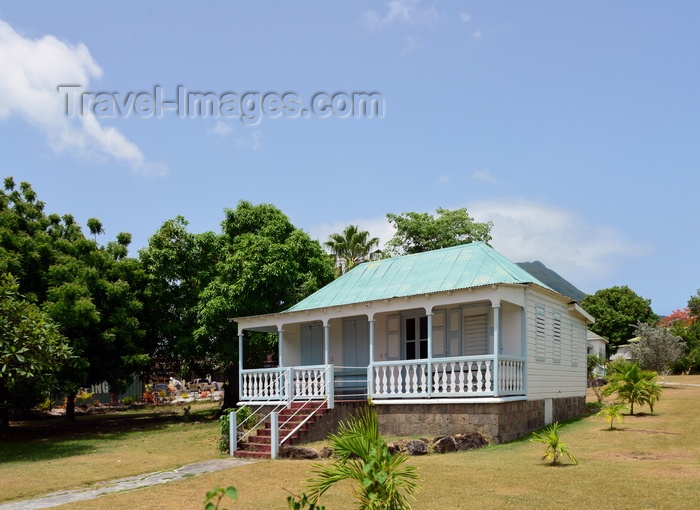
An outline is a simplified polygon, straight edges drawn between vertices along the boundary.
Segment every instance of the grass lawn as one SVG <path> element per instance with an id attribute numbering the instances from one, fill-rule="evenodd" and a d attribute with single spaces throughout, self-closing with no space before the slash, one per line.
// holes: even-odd
<path id="1" fill-rule="evenodd" d="M 591 416 L 566 424 L 562 429 L 562 437 L 579 461 L 579 466 L 548 467 L 539 462 L 544 445 L 530 443 L 525 439 L 505 445 L 495 445 L 476 451 L 411 458 L 409 462 L 419 468 L 420 490 L 414 505 L 415 509 L 512 508 L 578 508 L 619 509 L 696 508 L 700 497 L 700 376 L 667 376 L 663 381 L 689 383 L 699 386 L 666 386 L 653 415 L 644 414 L 649 408 L 641 407 L 639 416 L 625 416 L 624 422 L 611 432 L 603 420 Z M 106 496 L 94 500 L 66 505 L 59 508 L 80 509 L 201 509 L 205 492 L 215 486 L 235 485 L 240 496 L 236 503 L 226 502 L 225 507 L 231 509 L 286 509 L 287 490 L 300 493 L 315 461 L 264 461 L 146 489 Z M 356 508 L 350 483 L 330 490 L 322 501 L 329 510 Z M 80 467 L 93 453 L 79 455 L 77 451 L 73 458 L 61 457 L 65 470 L 81 470 L 81 475 L 75 477 L 75 484 L 86 482 L 91 471 Z M 3 462 L 0 466 L 0 492 L 3 496 L 19 482 L 6 482 Z M 154 441 L 151 456 L 179 455 L 175 447 L 162 452 L 162 442 Z M 211 437 L 206 453 L 212 458 L 216 434 L 212 423 L 200 427 L 211 427 Z M 50 481 L 46 475 L 39 475 L 43 479 L 40 485 L 45 493 Z M 165 429 L 140 435 L 157 435 L 180 425 L 168 425 Z M 132 463 L 123 455 L 116 458 L 112 452 L 110 458 L 113 466 L 116 459 Z M 127 447 L 124 452 L 143 457 L 139 451 Z M 135 472 L 113 472 L 112 479 Z M 20 466 L 32 465 L 25 460 L 16 462 Z M 206 458 L 199 456 L 177 464 Z M 91 442 L 91 448 L 99 448 L 98 442 Z"/>
<path id="2" fill-rule="evenodd" d="M 33 497 L 64 489 L 84 488 L 101 481 L 175 468 L 194 462 L 218 457 L 217 448 L 218 423 L 213 418 L 219 404 L 194 404 L 189 420 L 185 422 L 182 408 L 168 406 L 143 408 L 107 415 L 78 416 L 75 423 L 65 423 L 63 418 L 13 423 L 9 434 L 0 438 L 0 503 Z"/>

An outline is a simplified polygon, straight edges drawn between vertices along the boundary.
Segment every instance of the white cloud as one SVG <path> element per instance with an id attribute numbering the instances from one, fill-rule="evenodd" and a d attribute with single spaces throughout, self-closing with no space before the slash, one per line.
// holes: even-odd
<path id="1" fill-rule="evenodd" d="M 482 31 L 480 30 L 475 30 L 477 31 L 473 32 L 472 37 L 477 40 L 480 40 L 482 37 Z"/>
<path id="2" fill-rule="evenodd" d="M 451 176 L 444 174 L 446 175 L 441 175 L 438 179 L 438 183 L 441 184 L 446 184 L 450 182 L 451 182 Z"/>
<path id="3" fill-rule="evenodd" d="M 573 282 L 585 282 L 603 277 L 609 274 L 620 257 L 644 255 L 647 251 L 644 247 L 625 239 L 623 235 L 611 226 L 590 224 L 573 212 L 546 205 L 523 201 L 477 201 L 468 207 L 469 212 L 477 221 L 492 221 L 494 225 L 492 231 L 493 247 L 514 262 L 539 260 L 565 278 Z"/>
<path id="4" fill-rule="evenodd" d="M 460 18 L 463 23 L 469 22 L 471 19 L 471 15 L 467 13 L 463 12 L 459 12 L 459 14 Z"/>
<path id="5" fill-rule="evenodd" d="M 223 138 L 229 135 L 233 131 L 233 127 L 229 124 L 218 119 L 214 126 L 209 132 L 212 134 Z"/>
<path id="6" fill-rule="evenodd" d="M 149 162 L 137 145 L 130 141 L 115 128 L 102 126 L 92 114 L 70 118 L 66 114 L 66 92 L 58 92 L 59 85 L 76 85 L 87 91 L 91 78 L 101 79 L 102 70 L 92 57 L 87 47 L 81 43 L 71 45 L 49 35 L 36 39 L 26 38 L 19 34 L 7 23 L 0 19 L 0 121 L 15 115 L 41 130 L 47 135 L 49 145 L 55 152 L 70 151 L 81 157 L 102 159 L 109 158 L 129 164 L 135 172 L 150 175 L 162 175 L 168 172 L 165 164 Z"/>
<path id="7" fill-rule="evenodd" d="M 424 48 L 424 45 L 420 39 L 412 37 L 406 37 L 406 44 L 403 51 L 404 55 L 412 53 L 415 51 L 418 51 Z"/>
<path id="8" fill-rule="evenodd" d="M 471 173 L 471 178 L 475 180 L 483 181 L 494 184 L 498 182 L 496 178 L 493 176 L 489 170 L 478 170 Z"/>
<path id="9" fill-rule="evenodd" d="M 596 288 L 592 282 L 601 281 L 610 275 L 623 258 L 643 256 L 649 253 L 649 248 L 627 239 L 612 226 L 591 224 L 574 212 L 538 203 L 513 200 L 477 201 L 466 206 L 470 215 L 478 221 L 493 221 L 491 246 L 514 262 L 533 261 L 538 260 L 580 288 Z M 370 235 L 380 238 L 380 249 L 396 232 L 385 216 L 374 218 L 359 218 L 314 225 L 309 231 L 312 238 L 325 242 L 331 233 L 340 232 L 348 225 L 358 225 L 361 229 L 369 231 Z"/>
<path id="10" fill-rule="evenodd" d="M 262 132 L 259 130 L 257 130 L 252 132 L 249 136 L 236 139 L 236 145 L 239 147 L 252 150 L 254 151 L 258 151 L 262 149 Z"/>
<path id="11" fill-rule="evenodd" d="M 383 14 L 372 10 L 365 12 L 365 21 L 368 28 L 372 30 L 397 23 L 408 25 L 431 24 L 435 23 L 438 19 L 438 15 L 437 11 L 433 5 L 424 8 L 419 5 L 419 0 L 392 0 L 388 2 L 388 10 Z"/>

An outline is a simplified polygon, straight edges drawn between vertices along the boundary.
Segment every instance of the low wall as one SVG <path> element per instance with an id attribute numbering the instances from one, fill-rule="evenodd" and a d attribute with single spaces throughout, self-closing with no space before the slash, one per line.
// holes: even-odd
<path id="1" fill-rule="evenodd" d="M 515 440 L 545 425 L 545 400 L 496 403 L 448 404 L 411 404 L 379 405 L 375 407 L 379 415 L 381 432 L 385 435 L 402 436 L 429 436 L 450 435 L 475 431 L 481 434 L 493 443 L 503 443 Z M 563 421 L 574 418 L 582 414 L 585 408 L 585 397 L 553 398 L 553 421 Z"/>

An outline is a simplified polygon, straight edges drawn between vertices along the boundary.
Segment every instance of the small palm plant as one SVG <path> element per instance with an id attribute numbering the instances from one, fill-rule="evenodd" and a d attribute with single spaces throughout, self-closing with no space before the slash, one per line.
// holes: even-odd
<path id="1" fill-rule="evenodd" d="M 609 384 L 604 388 L 602 392 L 604 396 L 610 396 L 616 392 L 618 400 L 629 403 L 630 405 L 630 415 L 634 415 L 634 405 L 637 404 L 641 405 L 648 404 L 653 415 L 654 404 L 659 400 L 662 389 L 656 380 L 657 375 L 656 372 L 641 369 L 636 363 L 623 361 L 611 365 L 612 369 L 609 378 Z"/>
<path id="2" fill-rule="evenodd" d="M 314 465 L 315 478 L 309 480 L 309 492 L 313 503 L 335 483 L 348 479 L 358 481 L 359 487 L 355 492 L 361 510 L 376 509 L 402 510 L 411 508 L 406 496 L 412 496 L 417 489 L 417 475 L 415 467 L 402 465 L 409 459 L 404 453 L 391 454 L 379 431 L 377 412 L 369 408 L 364 408 L 359 410 L 354 419 L 341 423 L 338 435 L 330 435 L 329 440 L 334 453 L 339 458 L 330 466 Z"/>
<path id="3" fill-rule="evenodd" d="M 560 440 L 559 433 L 559 423 L 555 422 L 539 432 L 533 432 L 531 442 L 542 443 L 548 445 L 542 458 L 543 461 L 548 461 L 552 467 L 557 464 L 561 455 L 566 455 L 574 464 L 578 464 L 576 458 L 571 454 L 567 445 Z"/>
<path id="4" fill-rule="evenodd" d="M 622 423 L 623 419 L 622 413 L 628 409 L 624 402 L 618 402 L 614 403 L 608 403 L 598 412 L 596 416 L 603 418 L 610 424 L 610 430 L 614 430 L 614 422 Z"/>

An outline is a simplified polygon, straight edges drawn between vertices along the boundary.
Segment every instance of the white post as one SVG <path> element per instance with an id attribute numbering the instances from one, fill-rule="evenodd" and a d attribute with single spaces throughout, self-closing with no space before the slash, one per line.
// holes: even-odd
<path id="1" fill-rule="evenodd" d="M 278 412 L 272 412 L 270 425 L 271 429 L 271 459 L 275 459 L 278 457 L 279 449 L 279 435 L 278 416 Z"/>
<path id="2" fill-rule="evenodd" d="M 324 364 L 329 366 L 330 362 L 330 352 L 329 348 L 330 334 L 330 325 L 325 323 L 324 328 Z"/>
<path id="3" fill-rule="evenodd" d="M 500 389 L 499 370 L 500 360 L 499 358 L 501 341 L 500 322 L 500 300 L 497 305 L 493 305 L 494 336 L 494 358 L 493 377 L 494 381 L 493 386 L 494 394 L 497 398 Z"/>
<path id="4" fill-rule="evenodd" d="M 283 367 L 284 365 L 283 359 L 284 351 L 284 333 L 282 328 L 280 327 L 278 334 L 278 349 L 279 367 Z"/>
<path id="5" fill-rule="evenodd" d="M 235 411 L 231 411 L 229 414 L 229 430 L 230 452 L 230 456 L 234 456 L 237 449 L 237 416 Z"/>
<path id="6" fill-rule="evenodd" d="M 374 321 L 373 316 L 369 321 L 369 359 L 367 387 L 368 394 L 368 398 L 373 398 L 374 394 L 374 379 L 373 375 L 374 357 Z"/>
<path id="7" fill-rule="evenodd" d="M 328 365 L 327 370 L 328 377 L 327 382 L 328 387 L 327 392 L 328 400 L 327 404 L 329 410 L 334 408 L 334 369 L 333 365 Z"/>
<path id="8" fill-rule="evenodd" d="M 433 315 L 431 310 L 427 315 L 427 359 L 427 374 L 428 378 L 427 385 L 427 392 L 430 397 L 433 391 L 432 356 L 433 349 L 432 342 L 432 329 Z"/>
<path id="9" fill-rule="evenodd" d="M 242 375 L 243 367 L 243 342 L 244 334 L 242 329 L 238 336 L 238 348 L 239 368 L 238 375 L 239 401 L 243 400 L 243 373 Z"/>
<path id="10" fill-rule="evenodd" d="M 287 388 L 286 386 L 287 396 L 286 394 L 287 400 L 287 408 L 290 408 L 293 400 L 294 400 L 294 382 L 293 378 L 294 376 L 294 372 L 293 367 L 290 367 L 285 370 L 286 376 L 286 380 Z"/>

